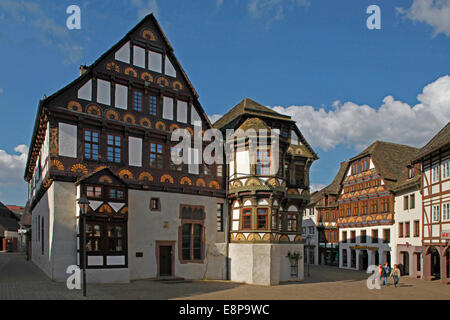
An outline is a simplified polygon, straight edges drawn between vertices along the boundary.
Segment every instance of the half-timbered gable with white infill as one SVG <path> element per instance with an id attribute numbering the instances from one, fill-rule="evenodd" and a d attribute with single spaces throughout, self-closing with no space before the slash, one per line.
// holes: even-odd
<path id="1" fill-rule="evenodd" d="M 450 241 L 450 123 L 446 123 L 448 124 L 436 134 L 418 153 L 413 159 L 412 164 L 420 164 L 421 168 L 422 218 L 422 233 L 423 257 L 424 261 L 423 276 L 426 280 L 439 279 L 445 283 L 449 283 L 450 273 L 450 251 L 449 247 Z"/>
<path id="2" fill-rule="evenodd" d="M 121 40 L 90 66 L 80 68 L 81 76 L 64 88 L 40 102 L 29 154 L 25 175 L 30 187 L 30 199 L 39 198 L 40 187 L 49 185 L 54 180 L 75 182 L 79 177 L 107 166 L 133 188 L 161 190 L 196 194 L 224 196 L 224 178 L 221 165 L 212 164 L 205 169 L 202 164 L 191 166 L 184 164 L 176 166 L 170 161 L 172 148 L 179 142 L 171 142 L 171 133 L 177 129 L 186 130 L 192 137 L 198 136 L 211 127 L 209 121 L 198 100 L 198 95 L 175 56 L 171 46 L 153 15 L 149 15 L 134 28 Z M 199 153 L 192 141 L 192 153 Z"/>

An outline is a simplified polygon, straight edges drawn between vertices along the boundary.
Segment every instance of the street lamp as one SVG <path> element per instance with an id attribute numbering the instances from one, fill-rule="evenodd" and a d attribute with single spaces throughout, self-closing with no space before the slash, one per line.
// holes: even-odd
<path id="1" fill-rule="evenodd" d="M 83 275 L 83 296 L 86 297 L 86 266 L 87 262 L 86 251 L 86 216 L 89 208 L 89 204 L 90 204 L 89 200 L 84 195 L 79 199 L 78 204 L 80 208 L 80 214 L 82 219 L 81 224 L 82 230 L 80 230 L 81 236 L 82 234 L 82 239 L 80 239 L 82 250 L 82 257 L 83 261 L 82 265 Z"/>

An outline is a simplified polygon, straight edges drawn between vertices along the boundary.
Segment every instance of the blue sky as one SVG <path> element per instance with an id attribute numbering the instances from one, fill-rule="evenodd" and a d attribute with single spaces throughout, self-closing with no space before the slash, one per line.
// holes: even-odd
<path id="1" fill-rule="evenodd" d="M 38 101 L 45 94 L 50 95 L 77 77 L 79 64 L 90 64 L 125 35 L 146 14 L 154 11 L 178 58 L 198 92 L 206 113 L 215 119 L 246 96 L 293 117 L 320 158 L 312 167 L 311 182 L 317 185 L 326 185 L 333 179 L 340 162 L 351 157 L 376 139 L 408 144 L 420 147 L 450 120 L 450 0 L 402 0 L 398 1 L 354 0 L 198 0 L 194 1 L 156 0 L 48 1 L 0 0 L 0 109 L 0 201 L 9 204 L 25 204 L 27 187 L 23 181 L 23 168 L 26 158 L 26 148 L 30 142 Z M 66 9 L 71 3 L 81 7 L 81 30 L 67 30 L 66 25 Z M 377 4 L 381 10 L 381 30 L 370 30 L 366 28 L 367 6 Z"/>

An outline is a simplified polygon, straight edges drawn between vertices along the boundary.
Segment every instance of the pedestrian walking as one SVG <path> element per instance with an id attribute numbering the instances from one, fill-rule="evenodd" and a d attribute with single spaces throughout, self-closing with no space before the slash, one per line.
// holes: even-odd
<path id="1" fill-rule="evenodd" d="M 383 272 L 383 276 L 384 282 L 383 280 L 383 285 L 387 285 L 387 281 L 389 274 L 390 276 L 391 270 L 391 269 L 388 263 L 386 262 L 384 263 Z"/>
<path id="2" fill-rule="evenodd" d="M 401 275 L 401 272 L 397 264 L 395 264 L 390 276 L 394 278 L 394 285 L 396 288 L 399 282 L 399 279 Z"/>
<path id="3" fill-rule="evenodd" d="M 383 268 L 381 264 L 379 264 L 378 269 L 378 271 L 380 283 L 382 283 L 383 273 L 384 273 Z"/>

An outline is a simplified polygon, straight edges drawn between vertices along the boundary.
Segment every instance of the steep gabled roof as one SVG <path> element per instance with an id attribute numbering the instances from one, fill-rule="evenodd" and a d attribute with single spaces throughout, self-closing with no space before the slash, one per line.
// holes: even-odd
<path id="1" fill-rule="evenodd" d="M 53 94 L 39 101 L 38 110 L 36 114 L 35 122 L 33 132 L 29 146 L 29 150 L 27 158 L 27 162 L 25 167 L 24 178 L 27 179 L 28 167 L 29 169 L 33 149 L 32 147 L 36 139 L 39 127 L 40 119 L 46 105 L 73 86 L 89 79 L 92 75 L 92 71 L 106 59 L 110 55 L 122 47 L 125 43 L 129 41 L 132 35 L 140 28 L 148 22 L 152 23 L 156 27 L 168 49 L 167 54 L 182 73 L 183 77 L 195 98 L 195 103 L 198 105 L 200 113 L 203 117 L 204 121 L 212 128 L 212 125 L 202 106 L 198 100 L 198 94 L 178 60 L 173 52 L 173 48 L 170 44 L 161 27 L 152 13 L 145 17 L 134 27 L 120 40 L 98 58 L 94 63 L 87 67 L 85 72 L 74 80 Z"/>
<path id="2" fill-rule="evenodd" d="M 311 193 L 310 199 L 310 203 L 309 201 L 308 206 L 314 205 L 321 200 L 322 197 L 325 191 L 326 187 L 325 187 L 320 190 L 316 191 L 312 194 Z"/>
<path id="3" fill-rule="evenodd" d="M 17 231 L 19 228 L 18 220 L 14 213 L 9 210 L 4 204 L 0 202 L 0 235 L 3 236 L 3 232 L 6 231 Z"/>
<path id="4" fill-rule="evenodd" d="M 214 128 L 221 129 L 231 122 L 239 116 L 245 114 L 252 116 L 262 117 L 260 116 L 268 117 L 280 120 L 288 121 L 292 121 L 290 116 L 283 115 L 251 99 L 245 98 L 212 125 Z"/>
<path id="5" fill-rule="evenodd" d="M 349 162 L 345 161 L 344 161 L 340 163 L 340 168 L 334 179 L 331 184 L 324 188 L 326 193 L 336 195 L 338 194 L 340 189 L 341 183 L 347 171 L 348 166 Z"/>
<path id="6" fill-rule="evenodd" d="M 412 160 L 416 162 L 425 156 L 445 146 L 446 145 L 450 144 L 450 122 L 448 122 L 447 125 L 442 128 L 424 147 L 419 150 Z"/>
<path id="7" fill-rule="evenodd" d="M 314 159 L 318 159 L 318 156 L 306 140 L 295 123 L 295 121 L 289 116 L 281 114 L 249 98 L 245 98 L 213 124 L 213 128 L 221 130 L 231 123 L 237 118 L 244 115 L 251 118 L 267 118 L 284 121 L 294 124 L 294 130 L 303 145 L 297 147 L 301 149 L 303 154 Z M 242 127 L 247 120 L 240 126 Z"/>
<path id="8" fill-rule="evenodd" d="M 410 146 L 404 145 L 381 141 L 376 141 L 355 157 L 351 158 L 350 162 L 360 159 L 366 156 L 371 156 L 375 166 L 385 183 L 387 187 L 390 191 L 407 181 L 407 166 L 410 162 L 413 156 L 417 153 L 419 149 Z"/>
<path id="9" fill-rule="evenodd" d="M 112 171 L 109 167 L 106 167 L 99 170 L 92 172 L 81 177 L 76 181 L 76 185 L 77 185 L 83 182 L 94 182 L 89 180 L 95 180 L 96 176 L 101 176 L 108 175 L 115 180 L 115 184 L 118 184 L 126 186 L 127 185 L 122 178 L 121 178 Z"/>
<path id="10" fill-rule="evenodd" d="M 259 118 L 249 118 L 243 122 L 239 128 L 239 129 L 243 129 L 241 130 L 246 131 L 250 129 L 259 130 L 264 129 L 268 131 L 268 135 L 269 134 L 271 130 L 270 129 L 264 121 Z"/>

